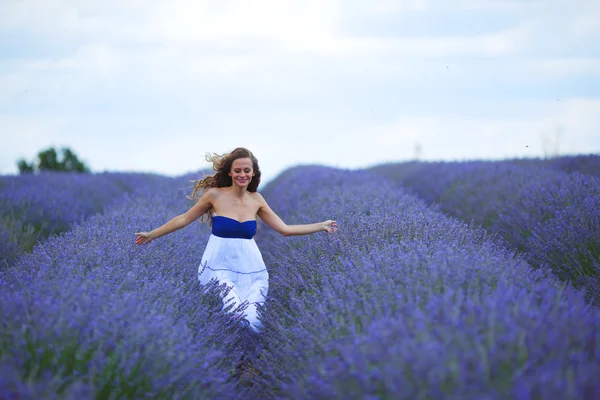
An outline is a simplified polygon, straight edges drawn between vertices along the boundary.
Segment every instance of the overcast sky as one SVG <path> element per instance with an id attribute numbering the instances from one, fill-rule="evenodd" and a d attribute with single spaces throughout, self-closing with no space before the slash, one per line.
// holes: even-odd
<path id="1" fill-rule="evenodd" d="M 176 175 L 206 167 L 205 152 L 222 153 L 244 145 L 257 155 L 266 182 L 291 165 L 311 163 L 353 168 L 414 158 L 416 146 L 420 146 L 422 160 L 490 159 L 543 155 L 543 135 L 550 143 L 558 139 L 560 153 L 600 153 L 600 2 L 596 0 L 346 0 L 211 0 L 0 0 L 0 174 L 16 173 L 17 158 L 32 159 L 43 148 L 69 146 L 95 171 L 145 171 Z"/>

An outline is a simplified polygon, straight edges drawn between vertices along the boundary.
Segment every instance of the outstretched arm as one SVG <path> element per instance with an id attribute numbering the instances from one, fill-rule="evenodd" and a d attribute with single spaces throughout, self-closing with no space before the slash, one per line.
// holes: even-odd
<path id="1" fill-rule="evenodd" d="M 310 234 L 323 231 L 325 232 L 332 233 L 337 231 L 337 224 L 335 221 L 331 220 L 310 224 L 288 225 L 270 208 L 265 199 L 261 195 L 257 193 L 262 204 L 257 214 L 263 221 L 273 229 L 284 236 L 301 235 Z"/>
<path id="2" fill-rule="evenodd" d="M 163 225 L 149 232 L 139 232 L 135 233 L 136 237 L 136 244 L 146 244 L 155 239 L 164 235 L 171 233 L 188 225 L 199 218 L 211 208 L 215 194 L 214 190 L 209 189 L 202 195 L 195 205 L 190 208 L 186 213 L 178 215 Z"/>

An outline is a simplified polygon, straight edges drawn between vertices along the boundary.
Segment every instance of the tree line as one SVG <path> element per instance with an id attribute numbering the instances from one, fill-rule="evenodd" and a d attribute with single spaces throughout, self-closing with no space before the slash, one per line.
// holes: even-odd
<path id="1" fill-rule="evenodd" d="M 89 167 L 82 162 L 76 154 L 68 147 L 63 147 L 59 152 L 53 147 L 40 151 L 35 159 L 29 163 L 24 159 L 20 158 L 17 162 L 17 166 L 20 174 L 31 173 L 45 171 L 53 171 L 68 172 L 83 173 L 90 172 Z"/>

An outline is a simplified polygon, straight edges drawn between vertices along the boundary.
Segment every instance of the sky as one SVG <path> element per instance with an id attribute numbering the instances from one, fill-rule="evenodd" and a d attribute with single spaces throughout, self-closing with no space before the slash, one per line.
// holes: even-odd
<path id="1" fill-rule="evenodd" d="M 142 171 L 174 176 L 206 168 L 205 153 L 225 153 L 240 145 L 249 148 L 258 158 L 264 183 L 294 164 L 318 164 L 353 169 L 382 163 L 415 159 L 437 160 L 495 159 L 563 154 L 600 153 L 600 2 L 596 0 L 221 0 L 1 0 L 0 5 L 0 174 L 16 174 L 18 158 L 33 160 L 38 152 L 49 147 L 72 149 L 93 171 Z"/>

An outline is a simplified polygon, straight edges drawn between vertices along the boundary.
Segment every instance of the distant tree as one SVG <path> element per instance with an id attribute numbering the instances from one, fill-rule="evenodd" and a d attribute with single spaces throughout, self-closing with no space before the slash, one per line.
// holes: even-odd
<path id="1" fill-rule="evenodd" d="M 66 148 L 63 151 L 63 159 L 62 163 L 64 170 L 68 171 L 77 172 L 89 172 L 89 170 L 78 158 L 70 149 Z"/>
<path id="2" fill-rule="evenodd" d="M 19 159 L 17 164 L 19 171 L 21 174 L 26 173 L 32 173 L 34 172 L 34 168 L 33 163 L 29 164 L 23 159 Z"/>
<path id="3" fill-rule="evenodd" d="M 56 151 L 53 147 L 38 153 L 38 161 L 37 170 L 42 171 L 63 171 L 63 166 L 58 160 L 58 156 Z"/>
<path id="4" fill-rule="evenodd" d="M 90 172 L 89 168 L 85 165 L 71 149 L 62 147 L 60 160 L 56 150 L 52 147 L 39 152 L 37 156 L 37 165 L 35 165 L 33 161 L 30 165 L 24 160 L 22 159 L 17 162 L 17 165 L 21 174 L 26 173 L 31 173 L 37 171 L 51 171 L 74 172 L 81 173 L 86 172 Z"/>

